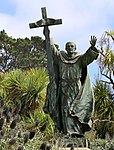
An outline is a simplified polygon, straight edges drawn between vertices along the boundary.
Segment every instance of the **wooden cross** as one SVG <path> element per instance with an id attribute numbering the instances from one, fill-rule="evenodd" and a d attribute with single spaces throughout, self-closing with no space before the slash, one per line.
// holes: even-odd
<path id="1" fill-rule="evenodd" d="M 47 56 L 48 66 L 48 70 L 50 78 L 51 81 L 51 77 L 52 78 L 54 74 L 53 61 L 52 57 L 52 53 L 50 45 L 50 43 L 49 30 L 48 26 L 62 24 L 62 19 L 58 19 L 48 18 L 47 17 L 46 7 L 42 7 L 44 8 L 41 8 L 42 14 L 42 19 L 34 23 L 30 23 L 29 26 L 31 29 L 34 28 L 40 27 L 44 27 L 44 33 L 46 44 Z"/>

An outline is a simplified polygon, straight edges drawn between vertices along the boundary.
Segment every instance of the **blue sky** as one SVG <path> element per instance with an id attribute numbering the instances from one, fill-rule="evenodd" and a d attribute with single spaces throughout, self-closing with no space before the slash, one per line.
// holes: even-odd
<path id="1" fill-rule="evenodd" d="M 13 2 L 12 4 L 10 0 L 1 0 L 0 4 L 1 2 L 0 9 L 0 13 L 8 14 L 12 15 L 15 14 L 16 9 L 14 5 L 13 7 Z"/>
<path id="2" fill-rule="evenodd" d="M 51 0 L 1 0 L 0 3 L 0 31 L 4 29 L 8 35 L 16 38 L 19 37 L 29 37 L 37 35 L 42 37 L 43 39 L 44 37 L 42 33 L 42 28 L 33 29 L 29 29 L 29 23 L 34 22 L 40 19 L 41 19 L 41 7 L 47 7 L 48 17 L 58 19 L 62 18 L 63 24 L 61 25 L 50 27 L 51 35 L 54 39 L 55 43 L 59 44 L 60 48 L 60 49 L 64 49 L 64 46 L 67 41 L 71 41 L 75 42 L 77 46 L 77 50 L 82 53 L 86 51 L 90 44 L 89 45 L 90 36 L 95 35 L 99 41 L 99 39 L 105 31 L 108 31 L 113 30 L 114 26 L 114 0 L 59 0 L 55 0 L 57 1 Z M 97 64 L 94 62 L 90 65 L 89 66 L 89 71 L 92 79 L 93 81 L 98 72 Z"/>

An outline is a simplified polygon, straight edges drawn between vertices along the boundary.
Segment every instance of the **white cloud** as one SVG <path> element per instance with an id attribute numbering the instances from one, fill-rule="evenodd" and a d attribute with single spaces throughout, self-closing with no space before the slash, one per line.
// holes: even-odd
<path id="1" fill-rule="evenodd" d="M 96 35 L 99 39 L 100 37 L 104 31 L 109 30 L 111 29 L 114 22 L 113 19 L 114 11 L 114 1 L 112 0 L 93 0 L 95 1 L 89 0 L 55 0 L 57 1 L 51 0 L 9 0 L 16 9 L 15 14 L 12 15 L 8 14 L 0 14 L 0 19 L 1 21 L 0 26 L 0 30 L 5 29 L 8 34 L 9 35 L 13 37 L 28 37 L 36 35 L 41 36 L 43 37 L 42 30 L 43 29 L 29 29 L 29 23 L 34 22 L 38 20 L 42 17 L 41 12 L 41 7 L 45 7 L 46 6 L 48 14 L 48 17 L 57 18 L 62 18 L 63 22 L 63 24 L 62 25 L 50 27 L 51 33 L 51 35 L 54 39 L 57 44 L 59 44 L 61 49 L 65 48 L 64 47 L 64 44 L 68 41 L 72 41 L 76 42 L 79 51 L 83 52 L 88 48 L 89 44 L 89 40 L 91 35 Z"/>
<path id="2" fill-rule="evenodd" d="M 80 0 L 70 0 L 72 1 L 66 0 L 60 0 L 56 1 L 52 0 L 33 0 L 35 1 L 27 0 L 10 0 L 11 4 L 12 2 L 13 8 L 15 5 L 16 10 L 15 14 L 12 16 L 9 14 L 0 14 L 0 20 L 2 20 L 1 24 L 0 25 L 0 30 L 5 29 L 8 34 L 15 37 L 24 37 L 28 36 L 29 37 L 33 35 L 38 35 L 43 37 L 42 30 L 43 29 L 29 29 L 29 24 L 30 22 L 34 22 L 38 20 L 42 17 L 41 12 L 41 7 L 45 7 L 46 6 L 48 14 L 48 17 L 57 18 L 62 18 L 63 22 L 63 24 L 62 25 L 50 27 L 51 32 L 51 36 L 53 36 L 55 40 L 55 42 L 59 44 L 62 49 L 64 48 L 64 43 L 67 41 L 72 40 L 77 43 L 78 46 L 81 51 L 84 51 L 85 47 L 86 47 L 90 44 L 88 42 L 91 34 L 95 35 L 99 38 L 104 31 L 108 29 L 110 29 L 110 23 L 112 24 L 113 19 L 111 19 L 114 8 L 114 1 L 112 0 L 100 0 L 93 0 L 95 1 L 87 0 L 86 1 Z"/>

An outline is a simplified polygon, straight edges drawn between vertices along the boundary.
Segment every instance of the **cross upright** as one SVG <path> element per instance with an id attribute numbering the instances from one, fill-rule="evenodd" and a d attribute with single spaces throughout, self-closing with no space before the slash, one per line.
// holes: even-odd
<path id="1" fill-rule="evenodd" d="M 48 26 L 63 24 L 62 23 L 62 19 L 58 19 L 48 18 L 47 17 L 46 7 L 42 7 L 44 8 L 41 8 L 42 14 L 42 19 L 41 19 L 34 23 L 30 23 L 29 25 L 30 29 L 40 27 L 44 27 L 44 33 L 43 31 L 45 38 L 46 45 L 47 55 L 47 62 L 49 63 L 47 63 L 49 75 L 50 77 L 50 81 L 52 77 L 53 78 L 54 73 L 53 70 L 53 66 L 52 53 L 50 45 L 49 29 Z"/>

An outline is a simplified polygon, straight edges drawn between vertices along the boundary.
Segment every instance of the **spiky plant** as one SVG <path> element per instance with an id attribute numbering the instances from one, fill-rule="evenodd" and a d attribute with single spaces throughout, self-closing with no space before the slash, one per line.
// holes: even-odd
<path id="1" fill-rule="evenodd" d="M 95 98 L 95 106 L 94 121 L 94 125 L 96 132 L 97 136 L 100 138 L 105 138 L 107 132 L 108 133 L 109 133 L 112 138 L 114 134 L 114 105 L 109 86 L 105 85 L 107 84 L 100 81 L 101 80 L 96 80 L 96 84 L 94 88 Z"/>
<path id="2" fill-rule="evenodd" d="M 48 77 L 47 72 L 45 68 L 41 68 L 37 69 L 32 69 L 27 71 L 23 71 L 18 69 L 13 72 L 5 73 L 8 75 L 6 76 L 5 74 L 4 80 L 6 80 L 7 85 L 4 85 L 4 87 L 8 101 L 10 100 L 11 103 L 16 104 L 14 105 L 20 104 L 22 105 L 21 110 L 21 114 L 22 112 L 24 113 L 28 112 L 28 110 L 34 111 L 34 110 L 36 106 L 38 109 L 41 109 L 43 104 L 44 104 L 45 97 L 46 93 L 46 89 L 48 82 Z"/>

